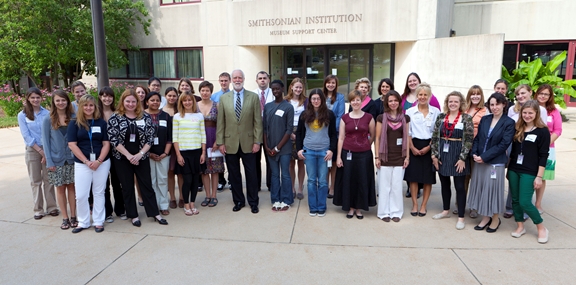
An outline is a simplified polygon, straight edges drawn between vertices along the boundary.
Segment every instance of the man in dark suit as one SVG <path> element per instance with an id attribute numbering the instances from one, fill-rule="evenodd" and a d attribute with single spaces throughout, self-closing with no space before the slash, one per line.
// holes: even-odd
<path id="1" fill-rule="evenodd" d="M 216 142 L 220 150 L 226 157 L 226 162 L 229 174 L 229 180 L 232 187 L 232 191 L 234 204 L 233 211 L 238 211 L 245 206 L 245 198 L 242 186 L 242 180 L 240 168 L 240 159 L 242 159 L 246 180 L 246 191 L 248 203 L 251 207 L 251 212 L 255 214 L 259 212 L 258 206 L 259 200 L 258 194 L 259 186 L 257 182 L 256 165 L 256 154 L 259 150 L 262 139 L 262 121 L 259 97 L 254 93 L 244 89 L 244 81 L 245 77 L 242 70 L 234 70 L 232 73 L 233 90 L 221 96 L 218 107 L 218 112 Z"/>

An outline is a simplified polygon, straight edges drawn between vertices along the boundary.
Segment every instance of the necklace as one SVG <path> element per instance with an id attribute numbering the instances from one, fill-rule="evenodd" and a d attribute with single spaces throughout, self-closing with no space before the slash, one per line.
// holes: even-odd
<path id="1" fill-rule="evenodd" d="M 447 114 L 444 120 L 444 137 L 449 138 L 450 138 L 460 117 L 461 113 L 462 112 L 458 112 L 458 114 L 450 126 L 449 121 L 449 114 Z"/>

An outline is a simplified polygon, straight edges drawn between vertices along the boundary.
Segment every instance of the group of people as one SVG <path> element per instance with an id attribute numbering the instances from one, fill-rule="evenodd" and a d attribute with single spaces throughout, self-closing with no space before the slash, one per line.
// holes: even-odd
<path id="1" fill-rule="evenodd" d="M 432 216 L 434 220 L 450 217 L 451 179 L 456 191 L 457 229 L 465 229 L 464 215 L 467 204 L 470 209 L 470 217 L 484 216 L 474 230 L 496 231 L 501 223 L 500 214 L 507 218 L 514 216 L 518 226 L 511 236 L 520 238 L 524 233 L 525 212 L 538 227 L 538 242 L 546 243 L 549 231 L 542 225 L 541 204 L 546 180 L 554 179 L 554 141 L 560 136 L 562 128 L 560 115 L 554 104 L 554 92 L 550 85 L 541 85 L 536 92 L 536 100 L 532 100 L 532 87 L 523 84 L 515 89 L 516 103 L 511 106 L 505 95 L 509 85 L 503 80 L 497 81 L 492 95 L 485 101 L 482 89 L 474 84 L 465 96 L 456 91 L 448 93 L 441 107 L 428 84 L 422 82 L 416 73 L 409 74 L 402 94 L 396 91 L 390 78 L 382 79 L 377 87 L 379 98 L 371 100 L 371 82 L 366 77 L 356 80 L 354 90 L 346 96 L 351 106 L 345 114 L 345 96 L 338 92 L 338 78 L 332 75 L 326 76 L 322 88 L 312 89 L 307 95 L 304 80 L 293 79 L 287 90 L 281 80 L 270 81 L 269 74 L 261 70 L 256 77 L 258 87 L 254 92 L 244 89 L 245 76 L 242 70 L 235 70 L 230 74 L 225 72 L 219 75 L 220 92 L 214 93 L 214 85 L 207 81 L 200 83 L 198 97 L 190 80 L 181 79 L 177 88 L 169 87 L 161 96 L 161 79 L 151 78 L 147 85 L 125 90 L 116 105 L 114 91 L 108 87 L 100 88 L 98 99 L 86 94 L 86 87 L 79 81 L 70 86 L 75 102 L 63 91 L 54 91 L 50 111 L 41 107 L 42 95 L 36 87 L 27 91 L 25 109 L 17 116 L 26 146 L 26 161 L 34 197 L 34 219 L 40 219 L 47 213 L 57 217 L 61 210 L 64 218 L 61 227 L 77 233 L 93 225 L 96 232 L 104 231 L 104 221 L 113 222 L 113 213 L 139 227 L 137 203 L 144 207 L 146 214 L 162 225 L 169 224 L 163 217 L 178 206 L 189 216 L 197 215 L 196 197 L 203 184 L 206 195 L 200 206 L 213 207 L 218 204 L 217 194 L 226 183 L 224 175 L 226 165 L 234 204 L 233 211 L 239 211 L 248 204 L 252 213 L 258 213 L 261 173 L 265 172 L 273 211 L 280 212 L 289 210 L 295 199 L 304 199 L 304 175 L 306 171 L 309 216 L 326 216 L 328 198 L 345 211 L 347 218 L 363 219 L 362 211 L 378 205 L 377 216 L 385 222 L 400 222 L 404 214 L 402 184 L 406 180 L 412 203 L 411 216 L 425 217 L 427 213 L 427 203 L 438 173 L 442 189 L 443 211 Z M 243 190 L 240 163 L 244 166 L 246 195 Z M 509 181 L 508 202 L 504 198 L 506 177 Z M 180 189 L 177 203 L 175 187 L 177 180 Z M 111 201 L 110 184 L 113 190 L 114 206 Z M 261 161 L 263 155 L 266 163 L 264 172 Z M 423 200 L 417 203 L 422 188 Z M 531 203 L 535 190 L 536 204 Z"/>

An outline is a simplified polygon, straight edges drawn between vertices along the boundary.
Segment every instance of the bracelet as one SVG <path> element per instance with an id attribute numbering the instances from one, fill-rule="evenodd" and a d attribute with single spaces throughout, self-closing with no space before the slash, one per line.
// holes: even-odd
<path id="1" fill-rule="evenodd" d="M 86 162 L 90 161 L 88 160 L 87 159 L 82 162 L 85 164 L 86 164 Z"/>
<path id="2" fill-rule="evenodd" d="M 143 156 L 145 155 L 145 152 L 144 154 L 141 150 L 139 153 Z"/>
<path id="3" fill-rule="evenodd" d="M 278 150 L 277 146 L 275 146 L 274 149 L 275 152 L 279 152 L 279 148 Z"/>
<path id="4" fill-rule="evenodd" d="M 162 153 L 166 156 L 168 156 L 168 154 L 166 153 Z"/>
<path id="5" fill-rule="evenodd" d="M 542 176 L 536 176 L 537 178 L 541 178 L 542 180 Z"/>
<path id="6" fill-rule="evenodd" d="M 100 164 L 104 163 L 103 162 L 102 160 L 98 158 L 97 160 L 99 163 Z"/>

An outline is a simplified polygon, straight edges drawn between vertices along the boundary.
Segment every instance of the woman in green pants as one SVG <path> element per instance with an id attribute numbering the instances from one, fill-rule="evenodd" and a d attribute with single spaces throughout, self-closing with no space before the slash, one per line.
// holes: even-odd
<path id="1" fill-rule="evenodd" d="M 514 212 L 514 217 L 518 225 L 517 229 L 510 234 L 517 239 L 525 233 L 523 213 L 527 213 L 537 227 L 538 231 L 538 243 L 546 243 L 548 240 L 548 230 L 544 227 L 542 218 L 539 213 L 538 209 L 532 204 L 532 199 L 535 189 L 542 187 L 542 176 L 544 172 L 548 156 L 550 141 L 550 134 L 546 125 L 540 117 L 540 111 L 538 102 L 534 100 L 530 100 L 523 105 L 521 109 L 519 118 L 516 124 L 516 133 L 513 140 L 508 173 L 509 185 L 509 189 L 512 195 L 512 205 Z"/>

